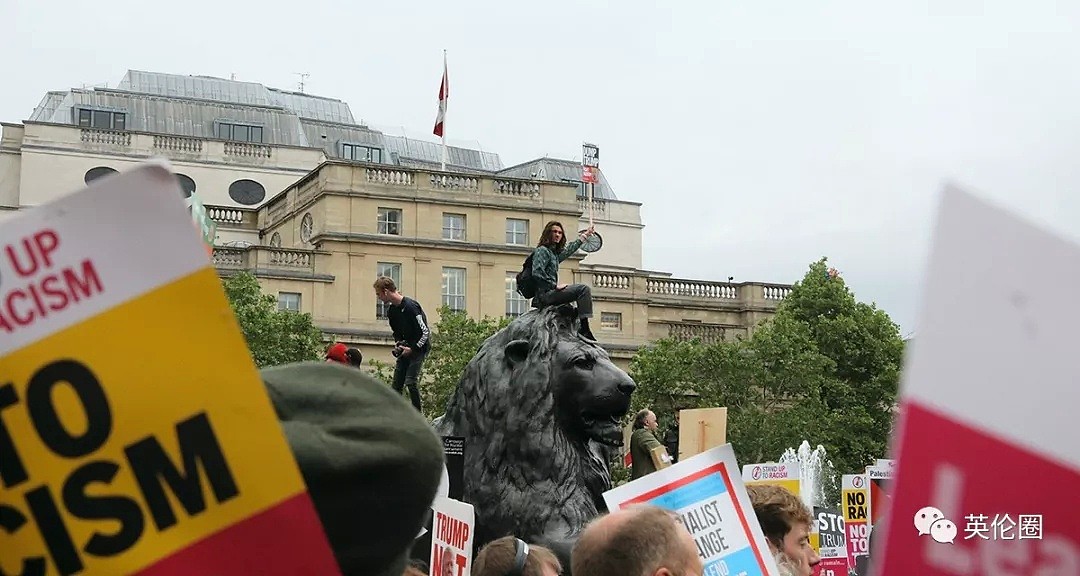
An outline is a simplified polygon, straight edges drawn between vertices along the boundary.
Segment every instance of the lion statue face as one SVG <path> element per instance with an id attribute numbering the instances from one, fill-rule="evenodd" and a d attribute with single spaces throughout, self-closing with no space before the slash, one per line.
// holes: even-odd
<path id="1" fill-rule="evenodd" d="M 555 408 L 555 417 L 561 429 L 568 435 L 580 440 L 589 439 L 610 446 L 622 446 L 623 434 L 620 422 L 629 409 L 631 395 L 635 387 L 633 380 L 623 371 L 612 363 L 606 351 L 579 338 L 569 338 L 558 341 L 551 363 L 551 376 Z"/>

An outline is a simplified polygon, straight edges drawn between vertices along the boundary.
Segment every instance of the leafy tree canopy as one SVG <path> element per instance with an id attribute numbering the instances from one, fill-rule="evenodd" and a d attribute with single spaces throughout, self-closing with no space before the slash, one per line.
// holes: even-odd
<path id="1" fill-rule="evenodd" d="M 904 344 L 897 326 L 882 309 L 857 301 L 840 276 L 831 273 L 824 258 L 813 264 L 780 305 L 775 316 L 758 327 L 749 338 L 720 342 L 660 340 L 640 351 L 631 363 L 631 373 L 639 387 L 634 396 L 634 410 L 649 407 L 656 411 L 663 427 L 671 422 L 676 409 L 723 406 L 728 407 L 728 436 L 742 464 L 777 460 L 786 448 L 795 448 L 804 440 L 824 446 L 837 471 L 854 474 L 884 455 L 892 420 Z M 836 485 L 829 487 L 831 500 L 838 494 Z"/>
<path id="2" fill-rule="evenodd" d="M 263 293 L 257 279 L 250 272 L 241 272 L 223 280 L 224 290 L 238 321 L 256 365 L 260 368 L 301 361 L 316 360 L 321 356 L 324 348 L 321 331 L 314 325 L 310 314 L 279 310 L 276 298 Z"/>

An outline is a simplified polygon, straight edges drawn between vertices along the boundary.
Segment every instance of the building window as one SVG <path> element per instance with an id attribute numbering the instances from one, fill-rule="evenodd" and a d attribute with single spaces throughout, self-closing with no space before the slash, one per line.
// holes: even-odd
<path id="1" fill-rule="evenodd" d="M 278 292 L 278 309 L 296 312 L 300 312 L 301 293 L 285 292 Z"/>
<path id="2" fill-rule="evenodd" d="M 601 312 L 600 325 L 601 329 L 618 330 L 622 330 L 622 317 L 621 313 L 611 312 Z"/>
<path id="3" fill-rule="evenodd" d="M 401 280 L 401 263 L 377 262 L 376 277 L 385 276 L 391 278 L 400 290 Z M 376 317 L 380 319 L 386 319 L 390 305 L 377 300 L 376 313 Z"/>
<path id="4" fill-rule="evenodd" d="M 341 145 L 343 158 L 349 160 L 369 162 L 377 163 L 381 163 L 381 156 L 382 150 L 378 148 L 363 145 L 342 143 Z"/>
<path id="5" fill-rule="evenodd" d="M 399 209 L 385 208 L 378 208 L 377 225 L 379 234 L 401 235 L 402 211 Z"/>
<path id="6" fill-rule="evenodd" d="M 97 179 L 117 173 L 117 170 L 109 167 L 95 167 L 87 171 L 84 176 L 84 183 L 88 184 Z"/>
<path id="7" fill-rule="evenodd" d="M 263 128 L 259 126 L 244 124 L 224 122 L 219 122 L 217 125 L 217 136 L 219 139 L 244 142 L 259 143 L 263 143 Z"/>
<path id="8" fill-rule="evenodd" d="M 282 240 L 281 236 L 279 232 L 274 232 L 271 237 L 269 242 L 269 246 L 275 248 L 280 248 L 282 245 Z"/>
<path id="9" fill-rule="evenodd" d="M 457 311 L 464 311 L 466 303 L 465 301 L 466 287 L 466 268 L 443 267 L 442 272 L 442 305 L 447 306 L 451 309 Z"/>
<path id="10" fill-rule="evenodd" d="M 462 214 L 458 214 L 444 213 L 442 219 L 442 235 L 443 239 L 454 240 L 466 240 L 466 229 L 465 231 L 466 216 Z"/>
<path id="11" fill-rule="evenodd" d="M 506 316 L 511 317 L 515 317 L 525 313 L 528 309 L 528 300 L 523 297 L 517 290 L 516 281 L 517 272 L 507 272 L 505 281 L 506 287 Z"/>
<path id="12" fill-rule="evenodd" d="M 238 204 L 247 205 L 255 205 L 261 202 L 265 199 L 266 193 L 264 187 L 260 184 L 252 180 L 244 179 L 233 182 L 228 189 L 228 193 L 231 199 Z"/>
<path id="13" fill-rule="evenodd" d="M 506 221 L 506 244 L 517 245 L 528 245 L 529 241 L 528 237 L 529 233 L 529 220 L 508 218 Z"/>
<path id="14" fill-rule="evenodd" d="M 196 184 L 192 178 L 184 174 L 176 173 L 175 176 L 181 188 L 183 197 L 186 198 L 190 197 L 196 190 Z"/>
<path id="15" fill-rule="evenodd" d="M 104 111 L 98 110 L 78 109 L 78 125 L 83 128 L 89 128 L 109 130 L 119 130 L 121 131 L 126 129 L 126 112 L 120 112 Z"/>

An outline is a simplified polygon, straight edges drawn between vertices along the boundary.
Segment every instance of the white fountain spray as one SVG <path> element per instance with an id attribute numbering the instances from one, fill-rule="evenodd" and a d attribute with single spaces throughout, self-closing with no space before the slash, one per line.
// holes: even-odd
<path id="1" fill-rule="evenodd" d="M 827 501 L 826 490 L 835 488 L 835 484 L 837 480 L 834 466 L 827 458 L 826 449 L 820 444 L 812 450 L 808 441 L 803 441 L 797 449 L 788 448 L 779 459 L 779 463 L 797 463 L 800 471 L 800 489 L 801 497 L 805 505 L 812 511 L 814 507 L 834 507 L 837 503 Z"/>

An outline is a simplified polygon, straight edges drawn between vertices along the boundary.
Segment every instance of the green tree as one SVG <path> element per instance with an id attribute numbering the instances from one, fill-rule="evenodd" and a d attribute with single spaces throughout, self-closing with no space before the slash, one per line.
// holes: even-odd
<path id="1" fill-rule="evenodd" d="M 486 317 L 481 320 L 474 319 L 465 312 L 453 310 L 443 305 L 439 310 L 440 320 L 433 326 L 432 349 L 424 363 L 420 388 L 423 411 L 426 417 L 433 419 L 443 414 L 450 397 L 458 385 L 468 363 L 475 355 L 485 340 L 509 324 L 512 318 L 498 318 Z M 391 385 L 393 379 L 394 365 L 373 359 L 369 362 L 375 369 L 374 374 Z"/>
<path id="2" fill-rule="evenodd" d="M 778 309 L 773 322 L 792 322 L 806 326 L 817 350 L 832 361 L 816 397 L 828 422 L 819 441 L 828 451 L 837 469 L 843 473 L 857 473 L 884 455 L 893 420 L 904 347 L 899 328 L 884 311 L 871 304 L 857 301 L 841 276 L 829 274 L 826 258 L 811 264 L 803 280 L 797 283 Z"/>
<path id="3" fill-rule="evenodd" d="M 631 363 L 631 374 L 639 385 L 633 400 L 634 410 L 650 406 L 665 426 L 674 408 L 726 406 L 728 410 L 728 438 L 742 464 L 778 459 L 786 448 L 795 448 L 804 440 L 824 445 L 836 469 L 844 473 L 858 472 L 884 454 L 892 420 L 904 344 L 897 325 L 872 304 L 858 303 L 840 276 L 829 274 L 825 258 L 812 264 L 804 279 L 796 284 L 780 306 L 775 316 L 758 327 L 750 338 L 709 344 L 698 341 L 660 340 L 641 350 Z M 834 486 L 826 492 L 831 501 L 838 496 Z"/>
<path id="4" fill-rule="evenodd" d="M 323 348 L 321 331 L 315 327 L 310 314 L 279 310 L 275 297 L 263 293 L 257 279 L 249 272 L 241 272 L 223 280 L 224 290 L 238 321 L 256 365 L 261 368 L 294 362 L 319 359 Z"/>
<path id="5" fill-rule="evenodd" d="M 776 460 L 787 447 L 798 447 L 802 440 L 816 438 L 823 423 L 822 415 L 824 411 L 817 398 L 822 387 L 826 385 L 827 375 L 831 362 L 817 351 L 806 327 L 798 323 L 780 319 L 759 327 L 749 339 L 730 344 L 736 352 L 733 356 L 736 360 L 727 371 L 728 394 L 718 397 L 719 405 L 729 407 L 728 438 L 735 448 L 740 462 L 751 463 Z"/>
<path id="6" fill-rule="evenodd" d="M 795 446 L 818 425 L 821 409 L 814 399 L 822 384 L 829 361 L 816 351 L 806 329 L 801 325 L 784 322 L 762 326 L 750 339 L 711 343 L 663 339 L 640 351 L 631 362 L 631 374 L 638 386 L 632 401 L 634 411 L 648 406 L 657 414 L 662 430 L 667 428 L 676 409 L 724 406 L 728 409 L 727 435 L 740 462 L 749 463 L 774 460 L 788 447 Z"/>
<path id="7" fill-rule="evenodd" d="M 647 407 L 655 412 L 662 430 L 667 428 L 673 420 L 673 414 L 675 410 L 714 406 L 712 395 L 707 393 L 711 387 L 706 382 L 719 377 L 716 372 L 705 370 L 705 360 L 711 347 L 698 340 L 681 340 L 665 338 L 639 350 L 630 363 L 630 374 L 638 386 L 631 398 L 631 415 Z"/>

